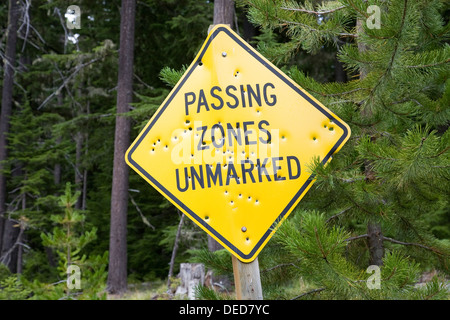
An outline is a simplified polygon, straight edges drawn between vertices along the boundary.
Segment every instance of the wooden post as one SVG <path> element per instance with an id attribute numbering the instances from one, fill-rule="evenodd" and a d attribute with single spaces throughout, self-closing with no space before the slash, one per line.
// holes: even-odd
<path id="1" fill-rule="evenodd" d="M 239 260 L 233 255 L 232 260 L 233 269 L 235 285 L 236 296 L 237 300 L 263 300 L 262 289 L 260 277 L 258 258 L 253 261 L 249 263 L 244 263 Z"/>
<path id="2" fill-rule="evenodd" d="M 259 264 L 257 258 L 250 263 L 244 263 L 240 261 L 232 254 L 232 261 L 236 293 L 237 300 L 263 300 L 261 281 L 260 282 Z M 214 3 L 214 19 L 213 24 L 208 27 L 208 34 L 213 27 L 218 24 L 225 24 L 229 26 L 233 24 L 234 10 L 234 0 L 216 0 Z"/>

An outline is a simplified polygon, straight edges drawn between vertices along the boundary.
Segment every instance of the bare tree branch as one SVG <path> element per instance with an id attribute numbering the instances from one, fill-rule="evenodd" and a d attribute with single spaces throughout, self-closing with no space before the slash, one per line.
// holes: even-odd
<path id="1" fill-rule="evenodd" d="M 383 240 L 398 244 L 409 246 L 415 246 L 432 251 L 438 254 L 443 255 L 443 253 L 434 248 L 430 247 L 417 243 L 410 243 L 404 242 L 387 237 L 383 236 Z"/>
<path id="2" fill-rule="evenodd" d="M 0 263 L 4 263 L 2 264 L 8 265 L 11 259 L 11 254 L 15 249 L 17 246 L 21 245 L 21 241 L 23 233 L 27 226 L 26 222 L 24 219 L 20 219 L 15 227 L 19 227 L 21 229 L 20 230 L 15 242 L 8 251 L 3 254 L 0 258 Z"/>
<path id="3" fill-rule="evenodd" d="M 64 30 L 65 35 L 64 48 L 64 55 L 66 52 L 66 50 L 68 38 L 68 32 L 60 11 L 59 8 L 55 7 L 54 10 L 54 14 L 55 12 L 58 16 L 61 24 Z"/>
<path id="4" fill-rule="evenodd" d="M 75 71 L 66 78 L 58 89 L 54 91 L 51 95 L 46 98 L 37 109 L 38 110 L 39 110 L 49 102 L 63 87 L 65 87 L 68 82 L 79 72 L 84 68 L 102 59 L 103 58 L 99 57 L 91 60 L 83 64 L 79 65 L 75 68 Z"/>
<path id="5" fill-rule="evenodd" d="M 368 236 L 368 234 L 365 234 L 361 235 L 353 237 L 348 238 L 343 241 L 350 241 L 359 239 L 363 238 L 367 238 Z"/>
<path id="6" fill-rule="evenodd" d="M 154 230 L 155 230 L 155 228 L 148 220 L 144 215 L 135 201 L 131 194 L 129 194 L 130 199 L 132 203 L 133 204 L 140 215 L 143 222 L 145 224 L 150 227 Z"/>
<path id="7" fill-rule="evenodd" d="M 353 208 L 353 206 L 351 206 L 343 210 L 335 215 L 332 216 L 326 220 L 326 223 L 328 223 L 332 220 L 343 214 L 349 210 Z"/>
<path id="8" fill-rule="evenodd" d="M 260 272 L 261 274 L 275 270 L 279 268 L 286 267 L 286 266 L 290 266 L 294 267 L 298 269 L 301 269 L 298 266 L 293 263 L 282 263 L 284 264 L 280 264 L 267 269 L 261 270 Z"/>
<path id="9" fill-rule="evenodd" d="M 22 52 L 24 52 L 30 28 L 30 24 L 29 9 L 31 5 L 30 1 L 28 0 L 24 0 L 24 3 L 22 3 L 22 13 L 23 11 L 22 20 L 22 24 L 17 31 L 19 35 L 21 33 L 21 29 L 25 26 L 26 29 L 25 34 L 23 38 L 24 42 L 22 46 Z"/>

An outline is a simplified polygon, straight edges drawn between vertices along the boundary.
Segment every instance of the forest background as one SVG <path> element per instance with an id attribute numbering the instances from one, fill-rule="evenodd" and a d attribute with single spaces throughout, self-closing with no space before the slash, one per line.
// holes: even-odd
<path id="1" fill-rule="evenodd" d="M 314 167 L 317 182 L 302 201 L 292 218 L 263 251 L 260 259 L 264 292 L 267 298 L 429 298 L 446 299 L 450 232 L 449 176 L 449 5 L 444 1 L 235 1 L 160 0 L 46 1 L 21 0 L 0 2 L 0 38 L 2 101 L 0 132 L 0 299 L 104 299 L 107 293 L 123 293 L 129 284 L 161 280 L 178 273 L 180 262 L 199 261 L 226 277 L 232 274 L 230 254 L 214 247 L 206 235 L 134 172 L 114 179 L 119 123 L 129 126 L 131 140 L 137 135 L 192 61 L 207 35 L 208 26 L 216 22 L 215 5 L 221 4 L 231 12 L 230 26 L 305 89 L 316 97 L 352 127 L 352 138 L 328 168 Z M 128 70 L 130 95 L 118 79 L 127 73 L 125 57 L 121 59 L 119 49 L 128 29 L 121 22 L 121 13 L 132 19 L 131 66 Z M 364 272 L 369 264 L 383 266 L 383 280 L 388 291 L 368 291 L 360 285 L 369 275 Z M 82 270 L 83 288 L 71 290 L 66 285 L 67 267 L 75 264 Z M 370 18 L 367 8 L 370 4 L 381 6 L 381 28 L 368 28 L 363 22 Z M 81 8 L 81 28 L 68 28 L 66 12 L 70 4 Z M 423 292 L 411 290 L 425 271 L 436 275 Z M 120 248 L 112 246 L 113 230 L 126 228 L 126 243 Z M 201 298 L 220 298 L 215 291 L 198 291 Z M 125 222 L 115 223 L 113 210 L 118 208 Z M 303 287 L 293 286 L 300 278 L 308 283 Z M 123 187 L 118 198 L 114 185 Z M 114 275 L 111 261 L 119 264 Z M 171 262 L 175 241 L 178 249 Z"/>

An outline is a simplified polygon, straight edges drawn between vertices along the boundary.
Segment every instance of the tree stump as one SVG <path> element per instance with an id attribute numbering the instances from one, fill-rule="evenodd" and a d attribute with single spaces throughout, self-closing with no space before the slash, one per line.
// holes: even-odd
<path id="1" fill-rule="evenodd" d="M 181 282 L 180 286 L 176 289 L 175 295 L 187 295 L 190 300 L 195 300 L 195 288 L 199 285 L 204 285 L 205 279 L 205 266 L 200 263 L 180 263 L 180 271 L 178 277 L 180 278 Z"/>

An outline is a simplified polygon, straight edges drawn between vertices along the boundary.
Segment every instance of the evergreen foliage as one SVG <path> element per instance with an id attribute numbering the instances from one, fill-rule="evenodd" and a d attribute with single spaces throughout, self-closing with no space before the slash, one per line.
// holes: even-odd
<path id="1" fill-rule="evenodd" d="M 97 240 L 87 244 L 86 250 L 94 255 L 103 256 L 109 247 L 109 218 L 113 146 L 118 54 L 117 49 L 120 20 L 120 0 L 108 0 L 97 3 L 83 0 L 71 2 L 81 8 L 82 29 L 68 29 L 65 25 L 65 11 L 69 3 L 58 0 L 44 3 L 36 2 L 22 11 L 18 48 L 24 48 L 18 54 L 22 58 L 16 72 L 13 115 L 10 122 L 9 149 L 10 155 L 4 167 L 9 191 L 7 216 L 23 226 L 24 244 L 19 246 L 23 252 L 23 278 L 47 283 L 60 276 L 55 268 L 55 252 L 40 240 L 41 233 L 49 233 L 54 223 L 49 217 L 60 212 L 57 201 L 61 188 L 61 181 L 72 181 L 73 188 L 81 194 L 75 206 L 87 214 L 83 225 L 97 228 Z M 169 90 L 159 77 L 159 73 L 164 66 L 178 68 L 190 62 L 203 40 L 212 17 L 213 3 L 193 1 L 159 1 L 148 0 L 137 2 L 136 30 L 146 30 L 136 33 L 134 88 L 135 102 L 127 115 L 132 119 L 132 136 L 136 136 L 166 96 Z M 130 281 L 154 280 L 166 276 L 172 248 L 171 241 L 177 220 L 174 208 L 156 191 L 144 184 L 137 175 L 131 175 L 128 228 L 128 265 Z M 8 4 L 0 4 L 0 29 L 6 31 Z M 191 240 L 182 249 L 185 253 L 195 241 Z M 0 43 L 0 54 L 4 49 L 4 36 Z M 182 261 L 187 254 L 180 254 L 176 261 Z M 191 32 L 184 32 L 188 23 Z"/>
<path id="2" fill-rule="evenodd" d="M 52 286 L 44 286 L 35 280 L 31 286 L 36 292 L 35 298 L 40 299 L 97 299 L 106 297 L 105 288 L 107 256 L 107 251 L 105 254 L 96 256 L 88 256 L 82 253 L 84 248 L 91 242 L 95 241 L 97 237 L 97 228 L 93 227 L 89 230 L 83 232 L 82 224 L 84 223 L 86 216 L 81 212 L 74 209 L 76 203 L 80 194 L 79 192 L 72 193 L 71 184 L 67 182 L 64 194 L 58 198 L 60 208 L 64 210 L 64 215 L 52 215 L 51 219 L 55 225 L 52 233 L 41 233 L 43 245 L 50 248 L 54 248 L 58 256 L 58 267 L 59 275 L 62 280 L 57 282 Z M 73 265 L 77 266 L 81 272 L 80 279 L 80 288 L 71 289 L 67 284 L 69 278 L 72 274 L 68 272 L 68 268 Z"/>
<path id="3" fill-rule="evenodd" d="M 250 41 L 265 56 L 281 68 L 296 82 L 351 126 L 352 137 L 327 166 L 322 168 L 318 159 L 305 168 L 315 174 L 315 183 L 292 214 L 277 231 L 259 257 L 264 297 L 268 299 L 448 299 L 450 219 L 449 202 L 450 91 L 449 4 L 442 0 L 236 0 L 239 27 L 244 19 L 239 13 L 245 13 L 257 30 Z M 13 111 L 8 138 L 8 158 L 3 167 L 7 182 L 7 211 L 4 216 L 11 221 L 16 236 L 11 243 L 22 256 L 0 253 L 0 260 L 17 259 L 17 274 L 9 272 L 0 262 L 0 299 L 103 299 L 108 259 L 110 209 L 120 14 L 120 0 L 86 1 L 53 0 L 49 1 L 21 1 L 13 97 Z M 132 122 L 132 137 L 138 134 L 183 74 L 204 40 L 213 15 L 213 1 L 142 0 L 137 2 L 134 75 L 133 84 L 134 102 L 128 114 Z M 136 174 L 130 174 L 128 220 L 128 282 L 149 281 L 166 277 L 179 219 L 176 209 Z M 189 220 L 182 225 L 174 275 L 180 262 L 197 261 L 233 280 L 230 254 L 226 250 L 206 251 L 206 235 Z M 370 289 L 375 273 L 367 272 L 369 266 L 368 227 L 372 223 L 381 227 L 384 255 L 380 273 L 380 289 Z M 69 4 L 79 5 L 82 11 L 82 28 L 71 30 L 66 28 L 64 13 Z M 4 55 L 9 4 L 1 2 L 0 10 L 0 55 Z M 67 289 L 67 266 L 75 264 L 81 267 L 81 289 Z M 203 299 L 234 298 L 200 286 L 196 294 Z M 371 4 L 380 7 L 380 28 L 368 27 L 374 15 L 367 10 Z M 418 283 L 423 272 L 438 270 L 438 274 L 427 284 Z M 347 81 L 335 79 L 339 66 L 344 66 Z M 4 73 L 4 62 L 0 62 L 0 81 Z"/>
<path id="4" fill-rule="evenodd" d="M 30 295 L 31 291 L 23 286 L 20 279 L 17 275 L 11 273 L 5 265 L 1 264 L 0 267 L 0 300 L 22 300 L 26 299 Z"/>
<path id="5" fill-rule="evenodd" d="M 349 141 L 325 168 L 317 158 L 307 169 L 315 175 L 315 184 L 300 203 L 295 212 L 277 231 L 274 237 L 260 255 L 260 264 L 265 298 L 300 299 L 448 299 L 448 289 L 445 289 L 450 251 L 447 233 L 450 224 L 448 207 L 449 173 L 449 70 L 448 21 L 444 21 L 444 15 L 448 10 L 443 1 L 414 1 L 402 0 L 380 1 L 291 1 L 243 0 L 238 2 L 248 8 L 249 19 L 263 30 L 258 47 L 275 63 L 284 66 L 300 49 L 315 55 L 329 45 L 335 46 L 339 60 L 343 63 L 351 80 L 347 82 L 321 82 L 302 71 L 301 66 L 286 66 L 285 70 L 290 77 L 324 104 L 351 126 L 352 135 Z M 380 289 L 373 289 L 368 282 L 370 274 L 366 273 L 372 252 L 367 243 L 370 223 L 380 226 L 384 254 L 381 267 Z M 376 5 L 381 9 L 380 28 L 369 28 L 367 22 L 371 17 L 367 10 L 369 5 Z M 437 269 L 440 273 L 429 283 L 421 288 L 417 283 L 422 272 Z M 279 30 L 290 40 L 278 44 L 273 34 Z M 209 266 L 213 268 L 220 261 L 219 257 L 211 257 Z"/>

